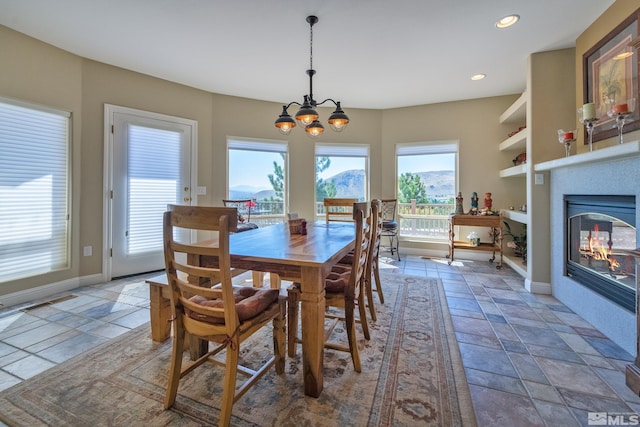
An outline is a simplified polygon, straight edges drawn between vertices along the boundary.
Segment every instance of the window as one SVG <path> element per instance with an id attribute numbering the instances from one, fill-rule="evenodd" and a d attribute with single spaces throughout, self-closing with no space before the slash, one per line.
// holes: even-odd
<path id="1" fill-rule="evenodd" d="M 397 169 L 397 186 L 398 212 L 401 236 L 430 239 L 448 239 L 448 215 L 454 212 L 455 208 L 457 151 L 457 142 L 443 141 L 431 143 L 415 144 L 400 144 L 396 145 Z"/>
<path id="2" fill-rule="evenodd" d="M 251 207 L 251 221 L 261 226 L 284 222 L 287 209 L 288 187 L 287 175 L 288 165 L 287 157 L 288 151 L 287 143 L 276 141 L 254 140 L 231 138 L 228 141 L 228 199 L 253 199 L 256 205 Z"/>
<path id="3" fill-rule="evenodd" d="M 69 181 L 70 113 L 0 99 L 0 230 L 0 260 L 0 282 L 42 274 L 69 267 Z"/>
<path id="4" fill-rule="evenodd" d="M 360 201 L 368 200 L 368 173 L 369 147 L 364 145 L 323 144 L 316 144 L 315 150 L 316 160 L 316 214 L 324 215 L 323 199 L 327 197 L 350 198 L 356 198 Z"/>

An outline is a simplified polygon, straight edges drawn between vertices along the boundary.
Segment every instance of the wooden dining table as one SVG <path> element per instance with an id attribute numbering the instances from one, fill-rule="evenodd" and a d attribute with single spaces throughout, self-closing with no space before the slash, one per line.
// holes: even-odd
<path id="1" fill-rule="evenodd" d="M 287 223 L 278 224 L 230 235 L 230 249 L 231 267 L 240 269 L 276 273 L 281 279 L 301 283 L 301 321 L 304 390 L 306 395 L 319 397 L 323 389 L 324 331 L 325 299 L 324 280 L 335 264 L 353 249 L 355 241 L 354 223 L 332 223 L 326 224 L 323 220 L 307 224 L 307 235 L 291 234 Z"/>

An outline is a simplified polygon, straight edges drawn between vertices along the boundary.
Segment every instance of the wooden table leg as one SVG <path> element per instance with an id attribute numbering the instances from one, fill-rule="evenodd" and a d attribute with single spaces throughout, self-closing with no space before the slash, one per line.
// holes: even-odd
<path id="1" fill-rule="evenodd" d="M 319 397 L 323 389 L 324 334 L 325 295 L 324 290 L 324 280 L 319 270 L 311 267 L 302 267 L 301 294 L 300 293 L 301 306 L 303 369 L 305 394 L 314 397 Z"/>
<path id="2" fill-rule="evenodd" d="M 171 303 L 170 299 L 163 295 L 163 288 L 168 290 L 168 285 L 164 284 L 156 284 L 150 283 L 150 317 L 152 340 L 160 342 L 169 338 L 171 330 Z"/>

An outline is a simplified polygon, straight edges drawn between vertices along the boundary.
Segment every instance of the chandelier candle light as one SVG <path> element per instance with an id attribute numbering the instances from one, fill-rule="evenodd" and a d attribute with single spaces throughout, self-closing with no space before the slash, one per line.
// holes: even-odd
<path id="1" fill-rule="evenodd" d="M 329 98 L 321 102 L 317 102 L 313 96 L 313 76 L 316 72 L 313 68 L 313 25 L 318 22 L 318 18 L 312 15 L 307 17 L 306 20 L 310 26 L 310 67 L 306 72 L 309 77 L 309 94 L 304 96 L 304 100 L 302 104 L 294 101 L 284 106 L 282 112 L 274 124 L 282 134 L 287 135 L 296 125 L 296 121 L 305 128 L 307 135 L 314 138 L 320 135 L 324 132 L 324 127 L 319 120 L 319 116 L 316 107 L 330 101 L 334 104 L 336 108 L 329 118 L 328 122 L 334 131 L 340 132 L 349 124 L 349 119 L 342 109 L 339 101 L 335 101 Z M 287 110 L 293 104 L 301 106 L 295 116 L 295 122 L 289 114 Z"/>

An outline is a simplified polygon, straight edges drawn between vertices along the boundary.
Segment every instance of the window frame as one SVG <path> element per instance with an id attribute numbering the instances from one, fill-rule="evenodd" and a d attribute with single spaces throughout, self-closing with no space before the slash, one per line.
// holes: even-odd
<path id="1" fill-rule="evenodd" d="M 284 174 L 283 205 L 283 211 L 282 215 L 274 216 L 270 217 L 273 222 L 264 221 L 264 225 L 259 216 L 252 213 L 251 217 L 252 221 L 258 223 L 260 226 L 272 224 L 276 222 L 285 222 L 287 213 L 289 208 L 289 145 L 287 141 L 229 136 L 227 136 L 226 161 L 226 197 L 229 198 L 230 180 L 230 150 L 276 153 L 285 155 L 283 163 Z"/>
<path id="2" fill-rule="evenodd" d="M 73 116 L 71 112 L 29 102 L 4 97 L 0 97 L 0 103 L 11 107 L 28 110 L 25 114 L 36 114 L 40 113 L 52 116 L 58 116 L 59 121 L 58 126 L 65 129 L 59 140 L 59 159 L 64 159 L 64 164 L 60 163 L 54 166 L 63 172 L 64 183 L 58 184 L 57 189 L 64 189 L 64 194 L 51 199 L 51 203 L 59 213 L 49 217 L 51 223 L 64 224 L 51 230 L 58 230 L 56 240 L 50 248 L 58 248 L 59 259 L 57 263 L 49 262 L 44 262 L 40 265 L 29 264 L 28 268 L 17 269 L 10 275 L 0 274 L 0 283 L 7 283 L 12 281 L 25 279 L 70 269 L 72 264 L 72 244 L 71 237 L 72 229 L 71 216 L 73 199 L 72 186 L 73 178 L 72 174 L 73 168 L 72 162 L 73 144 L 72 138 Z M 6 253 L 11 254 L 25 255 L 25 248 L 22 244 L 19 249 Z M 40 150 L 41 143 L 33 146 L 30 150 Z M 24 193 L 18 201 L 18 206 L 24 198 Z M 26 250 L 27 255 L 35 252 Z M 45 116 L 39 118 L 45 120 Z M 19 133 L 19 129 L 15 132 Z"/>
<path id="3" fill-rule="evenodd" d="M 364 201 L 369 200 L 370 188 L 370 145 L 366 144 L 355 144 L 329 143 L 317 142 L 314 148 L 314 169 L 317 162 L 317 157 L 342 157 L 363 158 L 365 163 L 364 176 Z M 317 175 L 314 170 L 314 211 L 316 218 L 323 218 L 326 216 L 319 212 L 319 204 L 316 191 Z"/>
<path id="4" fill-rule="evenodd" d="M 433 141 L 402 143 L 397 143 L 395 147 L 395 189 L 396 199 L 399 195 L 399 180 L 401 173 L 399 169 L 399 157 L 404 156 L 434 155 L 441 154 L 454 154 L 454 199 L 458 192 L 459 182 L 459 140 L 438 140 Z M 399 202 L 397 213 L 399 226 L 399 237 L 403 240 L 411 239 L 410 240 L 426 242 L 442 243 L 448 241 L 448 232 L 445 232 L 448 226 L 442 218 L 442 224 L 443 234 L 441 238 L 433 236 L 422 236 L 410 234 L 403 234 L 401 207 Z M 424 218 L 435 217 L 439 216 L 424 215 Z M 452 206 L 452 214 L 455 207 L 455 202 Z"/>

